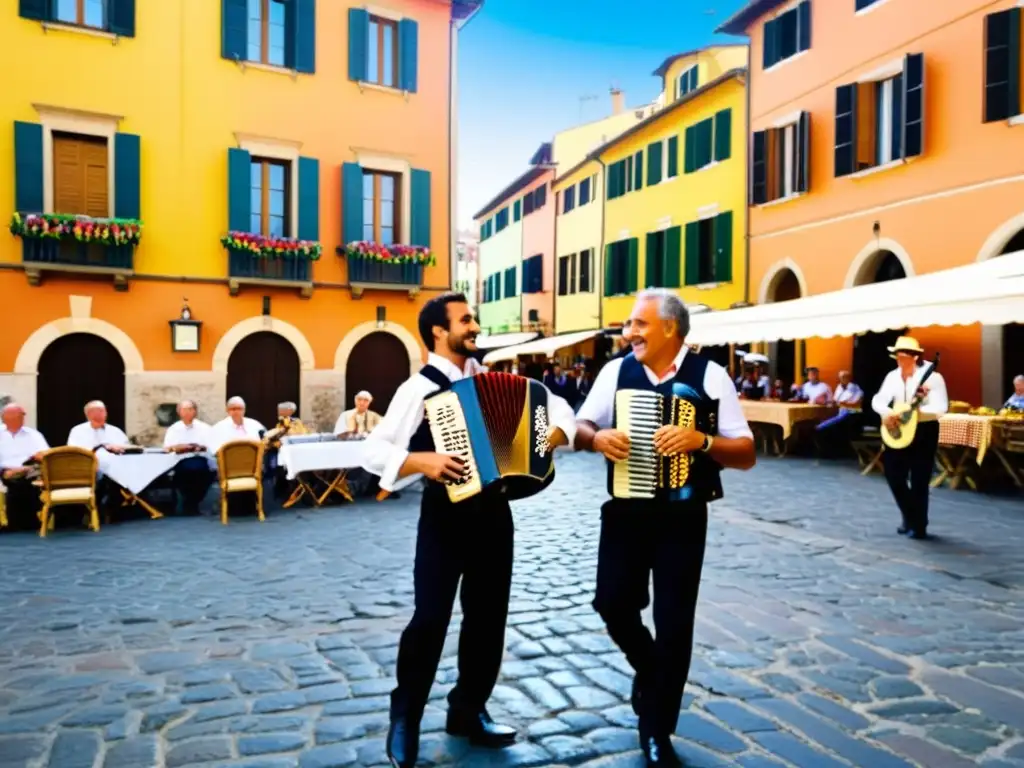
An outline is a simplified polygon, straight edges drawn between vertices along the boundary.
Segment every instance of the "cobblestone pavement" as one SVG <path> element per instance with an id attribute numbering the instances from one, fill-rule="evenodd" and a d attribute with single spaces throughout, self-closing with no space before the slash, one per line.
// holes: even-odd
<path id="1" fill-rule="evenodd" d="M 419 496 L 409 493 L 399 500 L 318 511 L 275 511 L 262 526 L 249 517 L 222 528 L 213 517 L 106 526 L 100 534 L 61 530 L 45 541 L 25 534 L 0 536 L 0 766 L 120 767 L 232 765 L 267 768 L 381 765 L 398 635 L 411 612 L 411 556 Z M 861 477 L 850 467 L 789 459 L 764 461 L 750 473 L 729 475 L 726 499 L 714 505 L 690 684 L 677 729 L 679 751 L 690 766 L 928 768 L 1024 766 L 1024 500 L 986 498 L 969 492 L 934 492 L 932 542 L 910 541 L 894 535 L 895 515 L 882 479 Z M 516 567 L 503 677 L 492 698 L 491 713 L 521 727 L 520 743 L 501 753 L 479 752 L 443 735 L 444 695 L 453 680 L 456 635 L 451 636 L 424 726 L 423 763 L 474 766 L 583 765 L 603 768 L 641 765 L 628 697 L 630 673 L 590 606 L 603 475 L 595 457 L 569 455 L 560 460 L 558 481 L 545 494 L 517 505 Z"/>

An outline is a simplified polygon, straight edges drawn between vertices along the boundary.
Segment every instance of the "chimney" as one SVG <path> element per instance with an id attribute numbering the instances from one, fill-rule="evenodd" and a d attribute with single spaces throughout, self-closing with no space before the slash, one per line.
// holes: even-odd
<path id="1" fill-rule="evenodd" d="M 611 93 L 612 107 L 612 114 L 617 115 L 622 114 L 625 110 L 625 101 L 623 91 L 613 87 L 610 92 Z"/>

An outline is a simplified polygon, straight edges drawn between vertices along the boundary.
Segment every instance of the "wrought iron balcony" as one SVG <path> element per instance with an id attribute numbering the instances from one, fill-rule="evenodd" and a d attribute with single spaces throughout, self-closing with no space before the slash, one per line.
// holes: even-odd
<path id="1" fill-rule="evenodd" d="M 391 263 L 363 258 L 347 258 L 348 280 L 354 297 L 359 298 L 366 289 L 407 291 L 411 299 L 417 294 L 423 282 L 423 265 L 410 263 Z"/>
<path id="2" fill-rule="evenodd" d="M 134 245 L 104 245 L 96 242 L 87 243 L 72 239 L 40 238 L 25 237 L 23 241 L 23 262 L 30 285 L 39 285 L 43 271 L 59 271 L 114 276 L 115 287 L 123 289 L 127 288 L 127 279 L 134 271 Z"/>
<path id="3" fill-rule="evenodd" d="M 230 293 L 236 296 L 242 283 L 287 286 L 301 287 L 303 296 L 312 295 L 312 270 L 311 261 L 303 256 L 289 256 L 267 257 L 255 254 L 250 251 L 228 248 L 229 266 L 228 271 Z"/>

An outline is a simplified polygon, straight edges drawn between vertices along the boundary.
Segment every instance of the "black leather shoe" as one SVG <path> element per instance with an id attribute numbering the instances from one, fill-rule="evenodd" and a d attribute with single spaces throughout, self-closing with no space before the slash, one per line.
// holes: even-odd
<path id="1" fill-rule="evenodd" d="M 905 524 L 903 524 L 897 528 L 897 533 L 900 535 L 905 535 L 910 532 L 910 528 Z"/>
<path id="2" fill-rule="evenodd" d="M 929 537 L 925 529 L 918 529 L 916 530 L 911 530 L 907 533 L 908 538 L 919 540 L 925 540 L 929 538 Z"/>
<path id="3" fill-rule="evenodd" d="M 662 738 L 649 737 L 643 741 L 642 748 L 647 768 L 681 768 L 683 764 L 674 749 L 668 737 Z"/>
<path id="4" fill-rule="evenodd" d="M 449 710 L 446 725 L 446 732 L 453 736 L 468 738 L 471 743 L 477 746 L 499 749 L 511 746 L 516 740 L 516 731 L 512 727 L 495 723 L 486 710 L 470 715 L 461 712 Z"/>
<path id="5" fill-rule="evenodd" d="M 386 754 L 393 768 L 413 768 L 418 758 L 419 740 L 419 724 L 410 722 L 405 716 L 392 719 L 386 742 Z"/>

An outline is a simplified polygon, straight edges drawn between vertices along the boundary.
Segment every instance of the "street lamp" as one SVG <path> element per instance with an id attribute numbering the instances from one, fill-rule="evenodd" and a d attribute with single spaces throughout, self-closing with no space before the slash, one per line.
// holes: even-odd
<path id="1" fill-rule="evenodd" d="M 172 348 L 172 352 L 198 352 L 200 348 L 200 331 L 202 322 L 192 319 L 192 314 L 187 302 L 187 298 L 183 298 L 184 303 L 179 318 L 170 321 Z"/>

